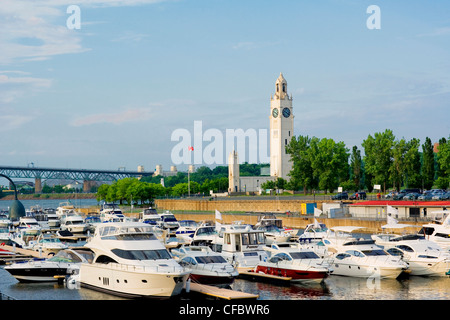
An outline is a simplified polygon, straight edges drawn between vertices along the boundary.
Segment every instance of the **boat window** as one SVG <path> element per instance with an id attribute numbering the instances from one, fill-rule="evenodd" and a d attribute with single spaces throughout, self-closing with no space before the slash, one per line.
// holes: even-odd
<path id="1" fill-rule="evenodd" d="M 410 246 L 404 245 L 397 245 L 399 246 L 395 246 L 399 249 L 406 252 L 414 252 L 414 251 Z"/>
<path id="2" fill-rule="evenodd" d="M 243 245 L 247 245 L 250 244 L 249 235 L 250 234 L 243 233 L 242 236 L 242 243 Z"/>
<path id="3" fill-rule="evenodd" d="M 364 254 L 362 252 L 355 250 L 348 250 L 345 252 L 356 257 L 364 257 Z"/>
<path id="4" fill-rule="evenodd" d="M 215 235 L 216 233 L 216 231 L 214 227 L 202 227 L 204 228 L 199 228 L 197 231 L 197 236 L 211 235 Z"/>
<path id="5" fill-rule="evenodd" d="M 226 263 L 226 260 L 221 256 L 202 256 L 198 257 L 195 257 L 196 261 L 203 264 L 214 263 Z"/>
<path id="6" fill-rule="evenodd" d="M 419 255 L 418 258 L 432 259 L 436 259 L 438 258 L 434 256 L 424 255 Z"/>
<path id="7" fill-rule="evenodd" d="M 166 249 L 150 250 L 131 250 L 115 249 L 110 250 L 115 254 L 121 258 L 129 260 L 152 260 L 167 259 L 171 259 L 171 257 L 169 253 Z"/>
<path id="8" fill-rule="evenodd" d="M 197 265 L 197 262 L 191 257 L 186 257 L 182 259 L 180 264 L 183 265 Z"/>
<path id="9" fill-rule="evenodd" d="M 157 240 L 157 237 L 152 233 L 143 233 L 141 234 L 120 234 L 115 236 L 115 239 L 118 240 L 133 240 L 131 241 L 138 240 Z"/>
<path id="10" fill-rule="evenodd" d="M 403 252 L 400 250 L 396 248 L 391 248 L 387 250 L 388 253 L 393 256 L 403 256 Z"/>
<path id="11" fill-rule="evenodd" d="M 107 264 L 110 263 L 117 263 L 117 261 L 108 256 L 103 255 L 99 255 L 101 256 L 97 257 L 96 261 L 94 262 L 99 263 Z"/>
<path id="12" fill-rule="evenodd" d="M 258 256 L 258 253 L 256 252 L 244 252 L 244 256 L 246 257 L 253 256 Z"/>
<path id="13" fill-rule="evenodd" d="M 383 256 L 388 254 L 383 250 L 369 250 L 367 251 L 363 251 L 364 254 L 368 256 Z"/>
<path id="14" fill-rule="evenodd" d="M 345 259 L 346 258 L 350 258 L 351 256 L 350 254 L 346 253 L 341 253 L 337 255 L 336 258 L 336 259 L 341 260 Z"/>
<path id="15" fill-rule="evenodd" d="M 296 260 L 299 259 L 319 259 L 319 256 L 315 253 L 311 251 L 308 251 L 304 252 L 291 252 L 290 254 L 292 258 Z"/>
<path id="16" fill-rule="evenodd" d="M 428 235 L 432 235 L 434 231 L 434 228 L 430 227 L 424 227 L 417 233 L 419 234 Z"/>
<path id="17" fill-rule="evenodd" d="M 446 233 L 448 234 L 442 233 L 436 233 L 436 235 L 434 236 L 448 239 L 450 238 L 450 234 Z"/>

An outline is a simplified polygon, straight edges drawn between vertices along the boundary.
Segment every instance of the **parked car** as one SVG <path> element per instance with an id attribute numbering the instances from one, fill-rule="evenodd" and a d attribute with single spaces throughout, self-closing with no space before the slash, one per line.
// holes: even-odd
<path id="1" fill-rule="evenodd" d="M 332 195 L 332 200 L 348 200 L 348 193 L 346 192 L 341 192 L 343 193 L 339 193 L 333 196 Z"/>
<path id="2" fill-rule="evenodd" d="M 402 200 L 417 200 L 420 195 L 421 197 L 421 194 L 419 193 L 407 193 L 407 194 L 403 196 Z"/>
<path id="3" fill-rule="evenodd" d="M 391 191 L 385 195 L 385 197 L 386 199 L 390 199 L 394 197 L 397 193 L 396 191 Z"/>
<path id="4" fill-rule="evenodd" d="M 435 192 L 432 197 L 432 200 L 445 200 L 445 195 L 446 193 L 442 191 Z"/>
<path id="5" fill-rule="evenodd" d="M 367 192 L 361 191 L 357 192 L 356 192 L 352 194 L 349 198 L 351 200 L 365 200 L 367 198 L 366 193 Z"/>
<path id="6" fill-rule="evenodd" d="M 407 193 L 403 192 L 400 192 L 398 193 L 393 196 L 393 200 L 402 200 L 403 198 Z"/>
<path id="7" fill-rule="evenodd" d="M 431 191 L 426 191 L 418 197 L 417 200 L 432 200 L 432 197 L 433 195 Z"/>

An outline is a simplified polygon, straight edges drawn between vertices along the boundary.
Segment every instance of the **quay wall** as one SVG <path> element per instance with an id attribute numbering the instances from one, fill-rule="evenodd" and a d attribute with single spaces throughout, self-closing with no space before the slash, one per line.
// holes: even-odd
<path id="1" fill-rule="evenodd" d="M 302 203 L 317 203 L 317 208 L 322 210 L 322 203 L 331 201 L 316 200 L 318 201 L 308 200 L 267 200 L 257 199 L 253 200 L 249 199 L 242 200 L 238 199 L 228 200 L 205 200 L 201 199 L 197 200 L 187 199 L 159 199 L 154 201 L 158 209 L 172 210 L 201 211 L 213 211 L 218 210 L 221 212 L 275 212 L 284 213 L 286 212 L 299 213 L 301 210 Z"/>

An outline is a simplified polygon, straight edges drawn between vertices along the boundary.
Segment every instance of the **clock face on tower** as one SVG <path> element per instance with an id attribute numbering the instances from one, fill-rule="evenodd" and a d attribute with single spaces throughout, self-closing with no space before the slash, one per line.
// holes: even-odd
<path id="1" fill-rule="evenodd" d="M 273 117 L 276 118 L 278 117 L 278 109 L 276 108 L 274 108 L 272 112 Z"/>
<path id="2" fill-rule="evenodd" d="M 290 109 L 286 107 L 286 108 L 283 109 L 282 113 L 285 118 L 288 118 L 290 115 Z"/>

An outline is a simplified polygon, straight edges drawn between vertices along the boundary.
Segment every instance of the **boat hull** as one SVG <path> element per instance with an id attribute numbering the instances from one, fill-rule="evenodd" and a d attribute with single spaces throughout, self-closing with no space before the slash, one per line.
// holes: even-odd
<path id="1" fill-rule="evenodd" d="M 255 270 L 256 273 L 262 273 L 270 275 L 285 277 L 291 278 L 291 282 L 320 282 L 324 280 L 329 274 L 328 270 L 309 270 L 286 268 L 273 267 L 258 265 Z"/>
<path id="2" fill-rule="evenodd" d="M 334 264 L 333 269 L 333 275 L 339 275 L 344 276 L 364 278 L 368 278 L 373 277 L 383 279 L 396 279 L 405 269 L 405 268 L 393 266 L 392 267 L 386 266 L 361 265 L 345 263 L 339 262 Z"/>
<path id="3" fill-rule="evenodd" d="M 20 282 L 28 283 L 31 282 L 56 282 L 68 275 L 67 274 L 67 267 L 60 267 L 42 266 L 40 267 L 31 267 L 15 268 L 11 268 L 5 267 L 5 271 L 6 270 L 15 278 Z"/>
<path id="4" fill-rule="evenodd" d="M 81 286 L 95 290 L 109 293 L 115 295 L 130 298 L 139 298 L 143 297 L 154 298 L 169 298 L 180 294 L 181 293 L 189 273 L 185 272 L 181 273 L 177 272 L 172 273 L 154 272 L 148 272 L 142 271 L 142 268 L 135 268 L 134 271 L 130 267 L 123 265 L 112 266 L 111 264 L 101 264 L 95 263 L 93 264 L 82 264 L 80 268 L 80 282 Z"/>
<path id="5" fill-rule="evenodd" d="M 220 285 L 230 285 L 234 282 L 235 278 L 236 277 L 230 276 L 215 276 L 200 274 L 191 273 L 189 277 L 192 281 L 192 282 L 197 283 L 211 285 L 217 286 Z"/>

